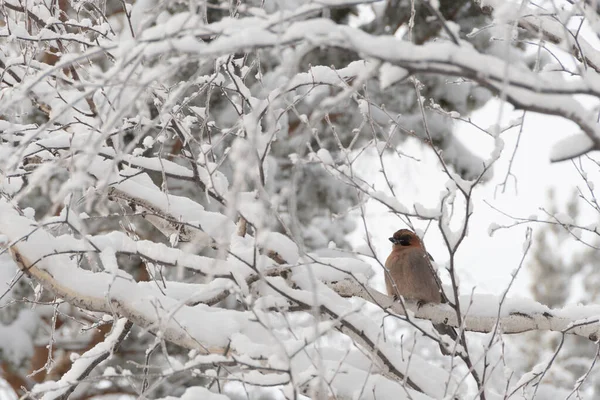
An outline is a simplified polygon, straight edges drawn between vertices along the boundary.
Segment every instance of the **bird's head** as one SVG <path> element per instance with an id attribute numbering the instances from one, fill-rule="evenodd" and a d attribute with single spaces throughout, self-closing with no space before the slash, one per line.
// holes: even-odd
<path id="1" fill-rule="evenodd" d="M 421 242 L 417 235 L 413 232 L 407 229 L 402 229 L 395 232 L 393 236 L 388 239 L 393 243 L 394 246 L 398 245 L 401 246 L 421 246 Z"/>

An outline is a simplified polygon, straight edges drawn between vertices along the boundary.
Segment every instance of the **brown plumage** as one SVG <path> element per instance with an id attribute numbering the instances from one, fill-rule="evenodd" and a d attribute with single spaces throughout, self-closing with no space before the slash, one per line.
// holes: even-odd
<path id="1" fill-rule="evenodd" d="M 439 304 L 448 300 L 443 293 L 440 280 L 430 261 L 431 257 L 426 251 L 420 238 L 412 231 L 405 229 L 400 229 L 389 240 L 393 243 L 392 252 L 388 257 L 385 264 L 386 269 L 385 278 L 387 294 L 397 299 L 401 296 L 408 300 L 415 300 L 419 302 Z M 453 328 L 442 324 L 434 324 L 434 328 L 442 335 L 447 335 L 456 341 L 457 333 Z M 443 354 L 450 355 L 449 351 L 440 343 L 440 348 Z"/>
<path id="2" fill-rule="evenodd" d="M 402 229 L 394 233 L 395 234 L 389 240 L 393 243 L 393 248 L 385 263 L 387 270 L 385 277 L 386 287 L 388 295 L 397 298 L 401 295 L 406 299 L 438 304 L 442 302 L 442 298 L 440 291 L 439 281 L 430 262 L 429 254 L 425 250 L 421 241 L 412 231 L 406 229 Z"/>

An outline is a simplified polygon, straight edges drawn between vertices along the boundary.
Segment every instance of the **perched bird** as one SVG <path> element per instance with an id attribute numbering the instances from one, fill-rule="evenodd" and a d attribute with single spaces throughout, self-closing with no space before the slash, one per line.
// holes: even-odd
<path id="1" fill-rule="evenodd" d="M 386 288 L 388 295 L 398 299 L 400 295 L 407 299 L 430 303 L 440 304 L 442 299 L 439 282 L 436 274 L 430 262 L 430 256 L 425 250 L 419 237 L 411 231 L 406 229 L 400 229 L 389 240 L 393 243 L 392 252 L 388 257 L 385 264 L 388 271 L 385 275 Z"/>
<path id="2" fill-rule="evenodd" d="M 448 300 L 443 293 L 440 280 L 430 261 L 431 257 L 426 251 L 420 238 L 413 232 L 407 229 L 400 229 L 389 240 L 393 243 L 392 250 L 385 263 L 386 270 L 385 279 L 387 294 L 396 300 L 401 296 L 408 300 L 414 300 L 421 303 L 430 303 L 439 304 Z M 457 335 L 454 329 L 443 324 L 434 324 L 434 328 L 441 334 L 448 335 L 456 341 Z M 440 344 L 442 353 L 449 354 L 447 350 Z"/>

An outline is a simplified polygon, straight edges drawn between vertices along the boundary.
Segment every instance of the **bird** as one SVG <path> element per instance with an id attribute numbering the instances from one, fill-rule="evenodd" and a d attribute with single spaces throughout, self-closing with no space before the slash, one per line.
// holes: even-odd
<path id="1" fill-rule="evenodd" d="M 433 259 L 425 249 L 422 241 L 415 233 L 407 229 L 399 229 L 389 239 L 392 243 L 392 250 L 385 263 L 386 270 L 385 279 L 387 294 L 397 300 L 401 295 L 404 299 L 417 301 L 419 305 L 426 303 L 440 304 L 449 302 L 442 289 L 440 280 L 431 263 Z M 441 324 L 434 324 L 434 328 L 441 334 L 450 336 L 454 341 L 458 336 L 454 328 Z M 440 343 L 440 348 L 443 354 L 450 355 L 449 351 Z"/>

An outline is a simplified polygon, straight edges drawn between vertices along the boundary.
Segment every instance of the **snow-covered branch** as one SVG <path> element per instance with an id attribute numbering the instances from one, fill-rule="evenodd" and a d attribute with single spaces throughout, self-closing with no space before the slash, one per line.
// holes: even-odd
<path id="1" fill-rule="evenodd" d="M 111 333 L 102 342 L 97 344 L 93 348 L 78 356 L 69 371 L 63 375 L 59 381 L 55 382 L 47 382 L 42 385 L 36 386 L 32 394 L 41 394 L 43 400 L 51 400 L 55 399 L 66 400 L 77 387 L 92 371 L 96 367 L 102 362 L 112 356 L 114 352 L 118 351 L 119 347 L 132 328 L 133 324 L 125 319 L 120 319 L 115 322 Z"/>
<path id="2" fill-rule="evenodd" d="M 578 335 L 595 342 L 600 336 L 600 318 L 596 316 L 600 310 L 600 306 L 574 306 L 561 309 L 551 309 L 535 301 L 524 299 L 506 299 L 502 304 L 497 296 L 485 295 L 462 296 L 463 314 L 462 327 L 457 323 L 456 312 L 447 304 L 436 305 L 430 304 L 420 305 L 413 301 L 404 300 L 405 308 L 400 302 L 395 302 L 388 296 L 370 287 L 361 285 L 351 280 L 346 280 L 329 284 L 331 288 L 343 297 L 359 297 L 397 315 L 407 315 L 411 318 L 427 319 L 435 323 L 445 324 L 472 332 L 491 333 L 497 328 L 503 334 L 512 334 L 543 330 Z"/>
<path id="3" fill-rule="evenodd" d="M 531 260 L 541 242 L 528 230 L 520 262 L 502 296 L 466 295 L 463 256 L 477 236 L 481 197 L 506 159 L 504 148 L 513 148 L 513 129 L 519 129 L 504 181 L 517 176 L 522 143 L 536 141 L 535 113 L 560 116 L 576 125 L 548 154 L 552 162 L 580 158 L 574 166 L 584 185 L 576 193 L 600 216 L 595 186 L 597 163 L 588 153 L 599 148 L 600 52 L 595 46 L 600 29 L 600 10 L 585 2 L 510 3 L 505 2 L 364 0 L 201 2 L 190 7 L 151 0 L 86 2 L 68 0 L 56 2 L 6 0 L 0 6 L 0 241 L 2 254 L 0 310 L 16 310 L 0 317 L 2 337 L 20 336 L 0 370 L 20 373 L 12 388 L 34 397 L 65 398 L 74 390 L 87 397 L 111 392 L 147 398 L 178 397 L 262 396 L 261 389 L 287 398 L 466 399 L 492 400 L 541 390 L 561 361 L 559 351 L 571 340 L 600 338 L 599 309 L 593 305 L 558 308 L 568 299 L 570 276 L 538 289 L 539 303 L 511 297 L 519 271 L 538 268 L 542 277 L 593 270 L 578 259 L 569 271 L 543 255 Z M 369 286 L 379 283 L 389 248 L 387 238 L 397 226 L 415 231 L 439 261 L 449 303 L 438 305 L 396 302 Z M 504 334 L 557 331 L 563 340 L 544 363 L 514 362 Z M 598 224 L 549 212 L 536 224 L 568 232 L 568 238 L 597 252 Z M 534 218 L 513 218 L 521 210 L 502 212 L 490 227 L 490 232 L 535 224 Z M 597 354 L 581 373 L 573 392 L 585 391 Z M 494 97 L 500 104 L 492 122 L 476 114 Z M 82 331 L 98 335 L 83 347 L 69 346 Z M 462 142 L 470 133 L 454 134 L 456 128 L 467 128 L 481 137 Z M 580 284 L 592 292 L 597 280 L 591 277 Z M 119 345 L 126 347 L 121 357 L 111 357 Z M 455 327 L 440 335 L 439 324 Z M 136 343 L 123 339 L 131 329 Z M 113 324 L 111 333 L 95 330 Z M 79 358 L 69 352 L 83 349 Z"/>
<path id="4" fill-rule="evenodd" d="M 580 80 L 568 81 L 552 73 L 533 72 L 524 65 L 510 64 L 498 57 L 482 54 L 468 45 L 457 45 L 449 42 L 418 45 L 399 40 L 392 36 L 375 36 L 355 28 L 337 25 L 328 19 L 314 19 L 294 23 L 281 29 L 280 34 L 273 34 L 270 26 L 257 31 L 254 26 L 251 33 L 238 27 L 234 32 L 226 33 L 208 44 L 199 42 L 189 43 L 179 48 L 176 42 L 168 42 L 183 53 L 193 49 L 192 54 L 199 56 L 217 55 L 257 48 L 285 45 L 308 39 L 315 43 L 325 46 L 336 46 L 357 52 L 367 59 L 376 59 L 404 69 L 411 74 L 422 73 L 458 76 L 471 79 L 496 92 L 503 92 L 515 107 L 542 113 L 561 116 L 575 122 L 590 139 L 594 148 L 600 148 L 600 129 L 595 122 L 594 116 L 573 95 L 589 95 L 600 98 L 600 79 L 595 71 L 583 71 Z"/>

